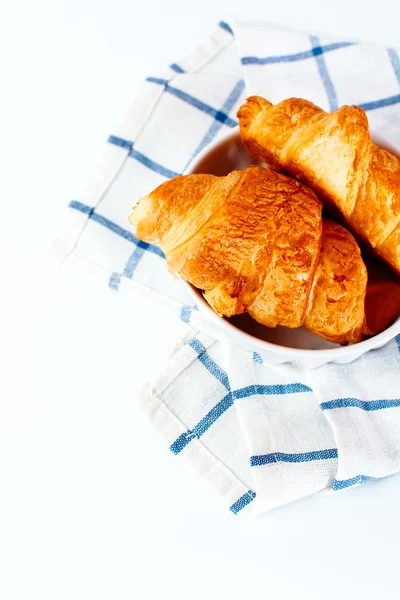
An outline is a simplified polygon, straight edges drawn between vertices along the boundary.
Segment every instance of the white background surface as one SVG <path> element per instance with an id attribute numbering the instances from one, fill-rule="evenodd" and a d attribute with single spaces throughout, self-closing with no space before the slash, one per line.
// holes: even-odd
<path id="1" fill-rule="evenodd" d="M 101 0 L 1 0 L 0 11 L 1 90 L 0 95 L 0 275 L 0 599 L 7 600 L 198 598 L 267 598 L 276 599 L 399 598 L 400 476 L 330 497 L 313 497 L 250 521 L 234 517 L 195 475 L 168 451 L 135 406 L 135 389 L 153 373 L 154 363 L 162 359 L 162 339 L 169 335 L 166 315 L 156 315 L 146 338 L 141 314 L 132 303 L 82 277 L 66 278 L 48 260 L 46 253 L 62 211 L 101 152 L 102 143 L 123 116 L 143 78 L 184 54 L 221 19 L 228 20 L 233 10 L 232 0 L 173 1 Z M 400 3 L 388 0 L 372 3 L 337 0 L 333 4 L 307 0 L 262 1 L 240 3 L 234 15 L 264 19 L 300 29 L 399 45 Z M 156 492 L 162 480 L 170 493 L 159 499 Z M 161 345 L 155 349 L 150 335 L 157 335 Z"/>

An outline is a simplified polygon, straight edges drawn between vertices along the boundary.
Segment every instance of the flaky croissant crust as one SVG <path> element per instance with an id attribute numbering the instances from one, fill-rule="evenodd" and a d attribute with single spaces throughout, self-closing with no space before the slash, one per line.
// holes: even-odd
<path id="1" fill-rule="evenodd" d="M 269 169 L 254 166 L 242 171 L 235 171 L 224 177 L 208 175 L 192 175 L 177 177 L 164 183 L 137 204 L 130 219 L 136 226 L 136 235 L 145 242 L 158 244 L 164 252 L 171 272 L 178 273 L 190 283 L 204 291 L 205 298 L 216 312 L 227 317 L 247 312 L 259 322 L 270 327 L 281 325 L 294 328 L 304 325 L 313 332 L 331 341 L 341 343 L 360 341 L 362 333 L 367 275 L 358 246 L 351 234 L 338 224 L 321 218 L 322 204 L 311 190 L 297 181 Z"/>
<path id="2" fill-rule="evenodd" d="M 340 213 L 355 234 L 369 243 L 374 250 L 379 255 L 400 274 L 400 162 L 398 158 L 378 147 L 371 141 L 367 117 L 364 110 L 357 106 L 345 106 L 329 114 L 305 99 L 291 98 L 274 105 L 261 97 L 253 96 L 241 107 L 238 113 L 242 141 L 248 149 L 258 160 L 267 162 L 289 173 L 311 187 L 315 193 Z"/>

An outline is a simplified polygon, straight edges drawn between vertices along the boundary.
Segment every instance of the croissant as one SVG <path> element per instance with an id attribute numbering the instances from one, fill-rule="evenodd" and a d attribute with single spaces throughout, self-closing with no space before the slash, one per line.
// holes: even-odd
<path id="1" fill-rule="evenodd" d="M 385 150 L 378 147 L 371 141 L 367 117 L 364 110 L 357 106 L 343 106 L 333 113 L 327 113 L 307 100 L 291 98 L 274 105 L 261 97 L 253 96 L 240 108 L 238 114 L 242 141 L 248 149 L 258 160 L 268 162 L 285 171 L 310 186 L 317 195 L 339 212 L 354 233 L 369 244 L 380 256 L 400 274 L 400 160 Z"/>
<path id="2" fill-rule="evenodd" d="M 216 312 L 227 317 L 247 312 L 257 321 L 269 327 L 281 325 L 295 329 L 304 325 L 312 332 L 330 341 L 339 343 L 358 342 L 362 337 L 367 274 L 358 246 L 352 235 L 340 225 L 322 218 L 322 204 L 311 190 L 297 181 L 269 169 L 255 165 L 243 171 L 235 171 L 224 177 L 197 174 L 177 177 L 164 183 L 138 202 L 130 218 L 136 229 L 136 236 L 145 242 L 158 244 L 165 253 L 170 271 L 179 274 L 194 286 L 204 291 L 204 297 Z"/>

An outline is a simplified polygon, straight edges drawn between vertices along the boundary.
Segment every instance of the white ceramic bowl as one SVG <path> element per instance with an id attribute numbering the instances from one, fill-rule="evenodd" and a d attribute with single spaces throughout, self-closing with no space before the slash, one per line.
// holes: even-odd
<path id="1" fill-rule="evenodd" d="M 304 328 L 292 329 L 282 327 L 268 328 L 256 322 L 248 315 L 241 315 L 228 319 L 219 317 L 210 307 L 199 290 L 186 283 L 190 292 L 200 307 L 213 322 L 218 329 L 221 336 L 227 338 L 237 345 L 248 350 L 262 352 L 263 357 L 270 364 L 293 363 L 302 369 L 312 369 L 329 362 L 346 363 L 353 361 L 369 350 L 381 347 L 400 333 L 400 318 L 383 332 L 362 342 L 344 347 L 326 341 L 312 334 Z M 235 169 L 243 169 L 256 162 L 240 141 L 239 128 L 235 128 L 217 142 L 210 145 L 198 155 L 196 159 L 189 167 L 186 173 L 206 173 L 218 175 L 225 175 Z M 372 135 L 373 140 L 376 144 L 389 150 L 399 157 L 399 151 L 393 148 L 377 135 Z"/>

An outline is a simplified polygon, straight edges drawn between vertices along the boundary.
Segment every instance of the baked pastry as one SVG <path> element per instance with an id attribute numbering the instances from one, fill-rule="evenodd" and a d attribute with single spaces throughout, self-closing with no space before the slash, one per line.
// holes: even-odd
<path id="1" fill-rule="evenodd" d="M 308 308 L 304 324 L 307 329 L 323 338 L 336 343 L 356 342 L 360 340 L 365 329 L 365 297 L 367 282 L 367 272 L 360 254 L 360 249 L 352 234 L 339 224 L 324 218 L 320 254 L 312 288 L 309 299 Z"/>
<path id="2" fill-rule="evenodd" d="M 216 312 L 227 317 L 247 312 L 257 321 L 269 327 L 280 325 L 295 328 L 304 325 L 317 335 L 337 343 L 358 342 L 362 337 L 367 274 L 359 248 L 352 235 L 338 224 L 321 218 L 322 204 L 311 190 L 297 181 L 269 169 L 254 166 L 242 171 L 234 171 L 225 177 L 198 174 L 177 177 L 162 184 L 137 204 L 129 220 L 136 226 L 136 235 L 141 240 L 158 245 L 165 253 L 170 271 L 179 274 L 194 286 L 204 291 L 205 298 Z"/>
<path id="3" fill-rule="evenodd" d="M 238 114 L 242 141 L 254 157 L 285 171 L 310 186 L 316 194 L 339 212 L 354 233 L 369 244 L 375 252 L 400 274 L 400 160 L 385 150 L 378 147 L 371 141 L 367 117 L 364 110 L 357 106 L 345 106 L 329 114 L 305 99 L 291 98 L 274 105 L 261 97 L 253 96 L 240 108 Z"/>

